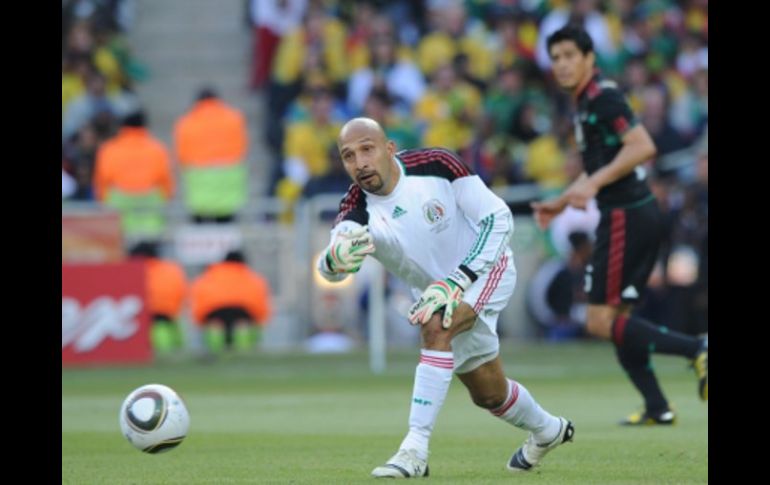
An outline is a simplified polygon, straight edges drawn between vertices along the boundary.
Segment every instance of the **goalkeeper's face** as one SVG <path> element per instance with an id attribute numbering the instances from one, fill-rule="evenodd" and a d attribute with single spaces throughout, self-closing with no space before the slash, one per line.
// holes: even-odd
<path id="1" fill-rule="evenodd" d="M 354 119 L 343 128 L 339 138 L 338 145 L 345 170 L 354 182 L 368 192 L 380 195 L 387 195 L 392 191 L 398 178 L 398 174 L 393 159 L 395 152 L 395 144 L 387 139 L 379 126 L 368 123 L 356 123 Z"/>

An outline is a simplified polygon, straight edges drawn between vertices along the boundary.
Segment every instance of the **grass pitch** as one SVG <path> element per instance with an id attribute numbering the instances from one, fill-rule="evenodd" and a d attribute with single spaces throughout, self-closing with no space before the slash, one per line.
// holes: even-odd
<path id="1" fill-rule="evenodd" d="M 219 484 L 252 483 L 308 484 L 372 484 L 371 469 L 387 460 L 395 452 L 406 431 L 414 370 L 419 356 L 416 350 L 388 354 L 388 371 L 382 376 L 370 375 L 366 353 L 314 356 L 299 354 L 229 356 L 209 364 L 185 357 L 140 368 L 68 369 L 62 370 L 62 484 Z M 548 411 L 573 419 L 576 428 L 575 441 L 556 449 L 531 473 L 511 475 L 503 466 L 527 434 L 474 407 L 460 381 L 455 378 L 431 439 L 430 483 L 615 484 L 708 483 L 708 405 L 697 400 L 695 375 L 683 359 L 659 356 L 653 358 L 662 385 L 680 420 L 674 427 L 622 428 L 616 421 L 640 406 L 641 400 L 617 364 L 611 344 L 593 343 L 552 345 L 503 343 L 502 355 L 507 375 L 522 382 Z M 183 395 L 191 415 L 191 429 L 184 443 L 166 454 L 148 455 L 135 450 L 120 433 L 117 414 L 123 398 L 138 385 L 162 382 Z"/>

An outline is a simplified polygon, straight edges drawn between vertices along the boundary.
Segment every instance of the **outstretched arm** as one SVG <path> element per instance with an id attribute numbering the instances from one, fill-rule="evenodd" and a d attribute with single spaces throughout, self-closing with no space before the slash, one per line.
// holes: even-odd
<path id="1" fill-rule="evenodd" d="M 368 230 L 368 226 L 364 226 L 352 221 L 344 221 L 332 230 L 331 242 L 327 248 L 320 256 L 316 263 L 319 273 L 328 281 L 337 282 L 346 278 L 347 274 L 358 272 L 366 256 L 373 253 L 375 249 L 372 237 Z"/>
<path id="2" fill-rule="evenodd" d="M 588 201 L 596 195 L 601 188 L 612 183 L 629 174 L 638 166 L 655 155 L 656 151 L 655 145 L 646 129 L 642 125 L 638 124 L 626 132 L 622 138 L 623 146 L 614 159 L 609 163 L 581 181 L 572 185 L 564 194 L 568 204 L 579 209 L 585 209 Z"/>
<path id="3" fill-rule="evenodd" d="M 593 103 L 598 117 L 598 121 L 610 129 L 622 142 L 622 147 L 612 161 L 589 176 L 584 173 L 560 196 L 552 201 L 536 202 L 532 204 L 536 221 L 541 228 L 545 229 L 553 218 L 569 205 L 579 209 L 585 209 L 589 200 L 595 196 L 604 187 L 618 180 L 632 172 L 641 164 L 656 154 L 655 145 L 646 129 L 637 122 L 628 104 L 622 94 L 616 89 L 607 89 Z"/>
<path id="4" fill-rule="evenodd" d="M 543 230 L 547 228 L 551 221 L 569 205 L 568 194 L 573 190 L 577 190 L 589 178 L 584 171 L 559 197 L 547 201 L 537 202 L 532 202 L 530 205 L 533 210 L 536 223 Z"/>

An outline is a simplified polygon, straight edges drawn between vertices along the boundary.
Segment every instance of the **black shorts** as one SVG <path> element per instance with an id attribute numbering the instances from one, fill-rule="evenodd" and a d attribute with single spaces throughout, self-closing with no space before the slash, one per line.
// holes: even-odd
<path id="1" fill-rule="evenodd" d="M 592 256 L 585 275 L 585 291 L 589 294 L 589 304 L 614 305 L 637 302 L 642 295 L 657 258 L 662 234 L 662 216 L 655 198 L 651 198 L 637 206 L 632 205 L 628 208 L 602 209 Z"/>
<path id="2" fill-rule="evenodd" d="M 252 317 L 244 308 L 235 306 L 231 307 L 222 307 L 215 310 L 206 315 L 204 319 L 205 324 L 211 324 L 218 321 L 222 322 L 224 326 L 225 338 L 225 343 L 228 347 L 232 345 L 233 341 L 233 336 L 235 324 L 240 321 L 247 321 L 252 322 Z"/>
<path id="3" fill-rule="evenodd" d="M 253 321 L 251 316 L 243 307 L 232 306 L 234 307 L 222 307 L 215 310 L 206 315 L 203 321 L 207 323 L 215 320 L 219 320 L 223 322 L 226 329 L 231 329 L 237 321 L 244 320 Z"/>

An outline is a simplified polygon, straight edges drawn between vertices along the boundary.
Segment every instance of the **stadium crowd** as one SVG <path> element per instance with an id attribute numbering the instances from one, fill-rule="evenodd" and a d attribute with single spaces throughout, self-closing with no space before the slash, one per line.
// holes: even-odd
<path id="1" fill-rule="evenodd" d="M 353 116 L 367 116 L 379 121 L 400 149 L 437 145 L 456 151 L 491 188 L 537 183 L 545 197 L 560 191 L 579 174 L 579 155 L 574 144 L 570 103 L 551 78 L 544 38 L 567 22 L 581 22 L 595 40 L 599 69 L 622 87 L 636 115 L 653 137 L 659 153 L 646 167 L 669 229 L 642 313 L 691 334 L 707 332 L 708 272 L 708 0 L 423 0 L 250 0 L 246 4 L 254 44 L 249 86 L 263 94 L 270 122 L 262 126 L 270 153 L 270 192 L 291 207 L 299 200 L 320 193 L 343 193 L 350 182 L 336 157 L 336 137 L 342 124 Z M 132 21 L 131 2 L 120 0 L 63 0 L 62 77 L 62 200 L 95 200 L 101 190 L 96 168 L 97 155 L 141 106 L 132 86 L 146 78 L 148 70 L 133 56 L 125 38 Z M 550 254 L 557 259 L 568 257 L 549 234 Z M 168 181 L 160 205 L 167 201 L 174 181 Z M 289 210 L 281 220 L 291 222 Z M 177 163 L 173 158 L 159 164 Z"/>

